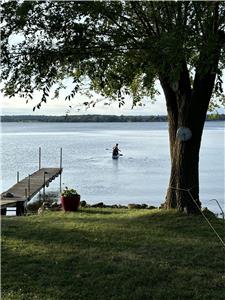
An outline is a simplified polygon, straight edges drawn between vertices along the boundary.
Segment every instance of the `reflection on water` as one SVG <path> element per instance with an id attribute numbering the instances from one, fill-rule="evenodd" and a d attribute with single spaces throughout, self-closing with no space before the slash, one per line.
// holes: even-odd
<path id="1" fill-rule="evenodd" d="M 2 181 L 2 191 L 16 183 L 16 172 L 20 170 L 20 177 L 22 178 L 35 171 L 38 167 L 38 147 L 42 147 L 42 167 L 59 167 L 59 160 L 60 148 L 63 147 L 63 172 L 62 181 L 65 186 L 76 188 L 81 193 L 82 199 L 90 203 L 103 201 L 107 204 L 118 203 L 122 204 L 135 203 L 145 203 L 153 205 L 158 205 L 163 202 L 168 184 L 170 165 L 167 124 L 162 122 L 157 123 L 2 123 L 2 129 L 1 166 L 4 177 Z M 208 122 L 203 135 L 200 159 L 200 195 L 203 205 L 218 211 L 217 204 L 209 200 L 215 198 L 224 206 L 224 122 Z M 123 155 L 117 160 L 113 160 L 111 156 L 111 150 L 117 141 L 120 145 Z M 59 190 L 59 179 L 52 182 L 48 190 L 53 191 Z"/>
<path id="2" fill-rule="evenodd" d="M 114 165 L 114 170 L 116 170 L 117 172 L 118 168 L 118 163 L 119 159 L 112 159 L 113 167 Z"/>

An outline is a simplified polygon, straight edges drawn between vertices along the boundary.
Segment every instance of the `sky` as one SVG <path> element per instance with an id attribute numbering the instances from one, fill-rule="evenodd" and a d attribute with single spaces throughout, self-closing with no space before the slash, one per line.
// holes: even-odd
<path id="1" fill-rule="evenodd" d="M 97 105 L 93 108 L 86 109 L 82 102 L 89 101 L 91 100 L 86 96 L 78 94 L 70 101 L 64 99 L 68 94 L 66 93 L 57 99 L 51 99 L 51 96 L 47 101 L 47 103 L 43 103 L 40 109 L 36 109 L 33 112 L 33 107 L 39 103 L 41 97 L 41 93 L 34 93 L 34 99 L 26 103 L 25 98 L 19 98 L 18 96 L 10 98 L 4 96 L 0 92 L 1 102 L 0 111 L 0 115 L 67 115 L 65 114 L 76 115 L 94 114 L 113 115 L 166 115 L 167 113 L 166 108 L 166 104 L 164 96 L 162 91 L 160 87 L 158 88 L 160 95 L 156 96 L 156 100 L 153 104 L 151 100 L 152 99 L 144 98 L 142 102 L 144 104 L 141 106 L 137 106 L 132 109 L 132 99 L 127 97 L 125 105 L 119 108 L 118 102 L 114 102 L 109 105 L 104 104 L 107 99 L 96 104 Z M 225 108 L 216 109 L 218 113 L 225 113 Z M 97 99 L 99 98 L 96 94 L 92 99 Z"/>
<path id="2" fill-rule="evenodd" d="M 41 93 L 37 91 L 34 95 L 34 99 L 26 103 L 26 100 L 17 96 L 10 98 L 6 97 L 1 94 L 1 115 L 64 115 L 68 112 L 70 115 L 93 114 L 123 115 L 166 115 L 166 106 L 163 93 L 158 84 L 158 89 L 160 93 L 156 98 L 155 104 L 150 99 L 146 98 L 143 99 L 143 106 L 137 106 L 132 109 L 132 98 L 127 97 L 125 105 L 119 108 L 118 106 L 118 102 L 115 102 L 110 105 L 105 105 L 107 99 L 96 104 L 97 105 L 93 108 L 86 109 L 82 102 L 91 101 L 87 96 L 79 94 L 76 95 L 73 100 L 69 101 L 64 99 L 69 93 L 66 89 L 59 99 L 51 99 L 51 94 L 47 102 L 48 103 L 43 103 L 40 109 L 36 109 L 33 113 L 33 107 L 38 104 L 41 98 Z M 98 99 L 99 97 L 96 93 L 92 99 Z"/>
<path id="3" fill-rule="evenodd" d="M 109 105 L 103 104 L 108 100 L 101 101 L 93 108 L 86 109 L 86 108 L 83 104 L 83 102 L 91 100 L 87 96 L 78 94 L 70 101 L 63 99 L 68 95 L 71 88 L 70 84 L 68 84 L 68 89 L 64 91 L 58 99 L 52 99 L 51 94 L 47 102 L 48 103 L 43 103 L 40 109 L 33 111 L 33 107 L 37 105 L 41 98 L 41 93 L 39 92 L 34 93 L 34 99 L 26 103 L 26 100 L 17 96 L 10 98 L 4 96 L 0 92 L 1 102 L 0 111 L 0 115 L 63 115 L 67 114 L 74 115 L 93 114 L 114 115 L 167 115 L 165 98 L 162 89 L 157 82 L 156 87 L 160 94 L 156 96 L 156 100 L 153 104 L 151 100 L 152 99 L 144 98 L 142 102 L 145 105 L 141 106 L 137 106 L 132 109 L 132 99 L 127 96 L 125 103 L 125 105 L 119 108 L 118 106 L 118 102 L 114 102 Z M 225 113 L 224 107 L 216 110 L 219 113 Z M 225 91 L 225 76 L 223 76 L 223 87 Z M 99 97 L 96 93 L 92 99 L 99 99 Z"/>
<path id="4" fill-rule="evenodd" d="M 27 105 L 24 99 L 8 99 L 4 98 L 2 102 L 1 115 L 58 115 L 64 115 L 68 112 L 73 115 L 88 114 L 96 114 L 119 115 L 165 115 L 166 113 L 165 101 L 161 97 L 157 102 L 153 104 L 146 100 L 144 101 L 146 106 L 142 107 L 137 106 L 132 109 L 132 102 L 130 99 L 123 108 L 118 108 L 118 103 L 112 103 L 111 105 L 107 105 L 107 107 L 102 103 L 97 104 L 94 108 L 84 109 L 86 108 L 76 104 L 76 99 L 70 102 L 63 100 L 49 100 L 46 105 L 44 103 L 40 109 L 33 112 L 33 109 L 35 101 L 30 101 Z M 72 108 L 68 107 L 72 105 Z"/>

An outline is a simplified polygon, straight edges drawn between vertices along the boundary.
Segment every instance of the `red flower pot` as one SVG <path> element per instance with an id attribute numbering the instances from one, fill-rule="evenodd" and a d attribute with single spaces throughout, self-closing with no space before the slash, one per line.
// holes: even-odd
<path id="1" fill-rule="evenodd" d="M 78 208 L 80 204 L 80 195 L 75 195 L 73 196 L 68 197 L 62 196 L 61 197 L 61 203 L 64 210 L 65 211 L 76 211 Z"/>

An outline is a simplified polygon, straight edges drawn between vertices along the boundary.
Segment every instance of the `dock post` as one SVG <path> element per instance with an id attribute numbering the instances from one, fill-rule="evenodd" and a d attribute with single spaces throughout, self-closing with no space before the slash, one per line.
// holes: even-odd
<path id="1" fill-rule="evenodd" d="M 19 181 L 19 171 L 17 171 L 17 184 Z"/>
<path id="2" fill-rule="evenodd" d="M 30 197 L 30 173 L 28 176 L 28 197 Z"/>
<path id="3" fill-rule="evenodd" d="M 1 215 L 6 215 L 7 211 L 7 208 L 1 208 Z"/>
<path id="4" fill-rule="evenodd" d="M 20 201 L 17 201 L 16 204 L 16 215 L 19 216 L 24 215 L 25 211 L 24 206 L 24 202 Z"/>
<path id="5" fill-rule="evenodd" d="M 41 168 L 41 147 L 39 147 L 39 171 Z M 41 195 L 39 191 L 38 198 L 39 196 L 39 202 L 41 198 Z"/>
<path id="6" fill-rule="evenodd" d="M 60 174 L 60 193 L 61 195 L 62 187 L 62 148 L 60 148 L 60 171 L 61 169 Z"/>
<path id="7" fill-rule="evenodd" d="M 44 180 L 43 193 L 43 199 L 45 202 L 45 178 L 46 180 L 45 176 L 47 173 L 48 172 L 44 172 Z"/>
<path id="8" fill-rule="evenodd" d="M 39 147 L 39 171 L 41 168 L 41 147 Z"/>

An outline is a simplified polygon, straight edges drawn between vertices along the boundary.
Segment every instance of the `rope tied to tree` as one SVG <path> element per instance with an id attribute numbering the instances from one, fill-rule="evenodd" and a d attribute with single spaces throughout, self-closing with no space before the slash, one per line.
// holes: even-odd
<path id="1" fill-rule="evenodd" d="M 194 188 L 193 187 L 188 189 L 181 188 L 177 188 L 169 186 L 171 187 L 168 187 L 175 190 L 179 190 L 187 192 L 190 196 L 192 200 L 195 204 L 198 209 L 208 224 L 213 231 L 214 233 L 220 241 L 223 246 L 224 250 L 225 248 L 225 243 L 224 241 L 214 227 L 206 216 L 197 203 L 197 202 L 192 195 L 190 191 Z"/>

